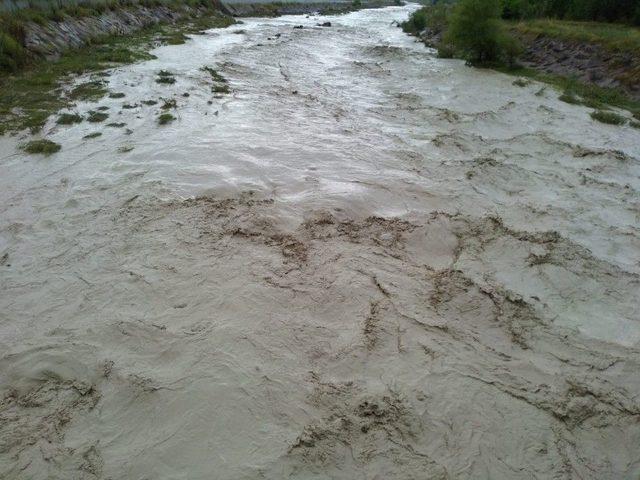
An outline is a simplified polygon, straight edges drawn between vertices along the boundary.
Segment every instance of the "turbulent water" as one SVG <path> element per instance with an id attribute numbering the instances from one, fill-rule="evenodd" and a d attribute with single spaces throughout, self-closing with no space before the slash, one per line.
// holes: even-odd
<path id="1" fill-rule="evenodd" d="M 80 113 L 109 106 L 106 124 L 48 125 L 43 133 L 64 147 L 51 157 L 29 156 L 16 150 L 23 137 L 0 138 L 0 479 L 637 479 L 640 473 L 640 130 L 595 123 L 586 108 L 561 103 L 555 90 L 537 83 L 517 87 L 512 77 L 439 58 L 395 27 L 414 6 L 362 11 L 338 17 L 290 17 L 259 19 L 194 37 L 184 45 L 158 47 L 155 60 L 110 70 L 109 89 L 127 96 L 77 105 Z M 158 126 L 159 105 L 144 105 L 142 100 L 177 100 L 176 122 Z M 209 65 L 229 80 L 230 94 L 212 95 L 212 76 L 201 67 Z M 161 68 L 175 73 L 175 85 L 155 83 Z M 104 133 L 100 138 L 82 139 L 96 130 Z"/>

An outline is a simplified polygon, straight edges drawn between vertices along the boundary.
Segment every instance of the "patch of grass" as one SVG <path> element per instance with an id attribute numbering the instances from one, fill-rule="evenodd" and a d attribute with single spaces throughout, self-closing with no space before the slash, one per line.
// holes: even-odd
<path id="1" fill-rule="evenodd" d="M 120 92 L 114 92 L 109 94 L 109 98 L 116 99 L 124 98 L 126 96 L 124 93 Z"/>
<path id="2" fill-rule="evenodd" d="M 79 85 L 72 89 L 68 96 L 71 100 L 78 101 L 98 101 L 108 93 L 105 87 L 104 82 L 100 81 L 91 81 Z"/>
<path id="3" fill-rule="evenodd" d="M 5 71 L 14 72 L 27 62 L 27 58 L 26 52 L 21 44 L 13 37 L 10 34 L 0 31 L 0 71 Z"/>
<path id="4" fill-rule="evenodd" d="M 129 145 L 127 146 L 122 146 L 117 149 L 118 153 L 127 153 L 135 149 L 134 148 L 134 147 Z"/>
<path id="5" fill-rule="evenodd" d="M 39 154 L 50 155 L 59 151 L 60 151 L 61 147 L 60 145 L 56 143 L 49 140 L 44 139 L 42 140 L 37 140 L 31 141 L 21 146 L 21 149 L 28 153 L 33 154 Z"/>
<path id="6" fill-rule="evenodd" d="M 174 99 L 163 99 L 163 103 L 161 107 L 162 110 L 176 109 L 177 107 L 177 101 Z"/>
<path id="7" fill-rule="evenodd" d="M 566 103 L 576 105 L 582 104 L 582 101 L 572 93 L 570 92 L 566 92 L 559 96 L 559 100 L 560 100 Z"/>
<path id="8" fill-rule="evenodd" d="M 84 136 L 83 139 L 91 139 L 96 138 L 102 135 L 102 133 L 100 132 L 95 132 Z"/>
<path id="9" fill-rule="evenodd" d="M 158 74 L 158 78 L 156 79 L 156 83 L 163 84 L 173 84 L 177 81 L 176 80 L 172 73 L 164 71 L 162 71 Z"/>
<path id="10" fill-rule="evenodd" d="M 230 93 L 230 89 L 228 85 L 224 84 L 220 85 L 215 85 L 211 88 L 213 93 L 226 94 Z"/>
<path id="11" fill-rule="evenodd" d="M 155 100 L 142 100 L 141 103 L 148 106 L 156 105 L 158 102 Z"/>
<path id="12" fill-rule="evenodd" d="M 158 122 L 160 125 L 164 125 L 172 122 L 177 119 L 176 118 L 175 116 L 169 113 L 162 113 L 158 118 Z"/>
<path id="13" fill-rule="evenodd" d="M 106 124 L 107 127 L 120 128 L 126 126 L 126 123 L 120 122 L 112 122 L 114 123 L 110 123 Z"/>
<path id="14" fill-rule="evenodd" d="M 597 110 L 591 113 L 591 118 L 602 123 L 613 125 L 622 125 L 626 123 L 627 119 L 620 115 L 613 112 L 609 112 L 600 110 Z"/>
<path id="15" fill-rule="evenodd" d="M 57 124 L 62 125 L 70 125 L 76 123 L 80 123 L 84 120 L 83 119 L 81 115 L 77 114 L 64 113 L 60 115 L 56 121 Z"/>
<path id="16" fill-rule="evenodd" d="M 138 107 L 140 105 L 136 104 L 132 104 L 126 103 L 121 107 L 124 109 L 134 109 Z"/>
<path id="17" fill-rule="evenodd" d="M 640 129 L 640 122 L 636 121 L 631 121 L 630 124 L 630 126 L 636 129 Z"/>
<path id="18" fill-rule="evenodd" d="M 521 78 L 517 78 L 513 83 L 514 86 L 517 86 L 522 88 L 527 86 L 531 84 L 532 83 L 530 79 Z"/>
<path id="19" fill-rule="evenodd" d="M 215 82 L 226 83 L 228 82 L 226 78 L 219 73 L 214 69 L 208 66 L 204 66 L 199 70 L 209 73 L 209 74 Z"/>
<path id="20" fill-rule="evenodd" d="M 97 123 L 102 122 L 107 119 L 109 115 L 105 113 L 101 112 L 94 111 L 90 111 L 88 118 L 87 116 L 87 121 L 93 123 Z"/>
<path id="21" fill-rule="evenodd" d="M 640 29 L 620 24 L 592 22 L 582 22 L 548 19 L 536 19 L 511 24 L 511 29 L 520 34 L 536 36 L 545 36 L 572 42 L 599 44 L 612 53 L 627 52 L 637 55 L 640 50 Z"/>
<path id="22" fill-rule="evenodd" d="M 519 67 L 513 68 L 502 66 L 495 66 L 494 69 L 505 73 L 543 82 L 554 86 L 564 93 L 559 98 L 567 103 L 584 105 L 593 108 L 600 109 L 604 109 L 610 106 L 620 108 L 632 112 L 640 110 L 640 101 L 634 99 L 628 95 L 621 89 L 600 87 L 594 84 L 582 83 L 574 78 L 540 72 L 533 69 Z"/>
<path id="23" fill-rule="evenodd" d="M 188 37 L 181 32 L 175 32 L 161 38 L 161 40 L 164 44 L 171 45 L 178 45 L 186 43 Z"/>

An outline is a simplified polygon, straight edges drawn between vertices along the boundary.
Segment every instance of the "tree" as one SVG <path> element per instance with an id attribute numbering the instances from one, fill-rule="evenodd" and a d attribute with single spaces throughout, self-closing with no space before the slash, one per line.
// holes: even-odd
<path id="1" fill-rule="evenodd" d="M 500 22 L 502 11 L 502 5 L 500 0 L 460 0 L 455 6 L 451 15 L 448 31 L 445 37 L 445 42 L 449 44 L 465 58 L 474 63 L 484 63 L 498 60 L 506 54 L 510 47 L 510 41 Z"/>

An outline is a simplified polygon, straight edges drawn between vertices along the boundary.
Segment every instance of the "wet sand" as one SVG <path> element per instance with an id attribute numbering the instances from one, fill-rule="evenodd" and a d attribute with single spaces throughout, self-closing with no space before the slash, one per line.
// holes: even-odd
<path id="1" fill-rule="evenodd" d="M 50 122 L 44 132 L 64 149 L 48 158 L 17 152 L 21 138 L 1 137 L 0 308 L 0 479 L 42 479 L 636 479 L 640 473 L 640 193 L 640 131 L 594 123 L 587 108 L 561 103 L 552 89 L 536 83 L 520 88 L 508 76 L 441 59 L 393 26 L 414 7 L 395 7 L 332 17 L 257 19 L 154 51 L 159 59 L 111 70 L 109 89 L 127 96 L 77 105 L 81 114 L 108 105 L 109 121 L 127 123 L 120 129 L 86 123 L 65 127 Z M 211 77 L 202 67 L 213 67 L 229 81 L 230 94 L 213 95 Z M 175 122 L 157 125 L 162 99 L 176 98 Z M 159 69 L 172 70 L 177 83 L 165 86 L 155 82 Z M 104 132 L 98 139 L 81 139 L 95 130 Z"/>

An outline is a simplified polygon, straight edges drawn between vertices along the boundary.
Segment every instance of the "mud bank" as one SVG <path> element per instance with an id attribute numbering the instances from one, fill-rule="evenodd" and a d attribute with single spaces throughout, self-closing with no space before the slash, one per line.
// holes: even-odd
<path id="1" fill-rule="evenodd" d="M 248 480 L 454 479 L 459 480 L 598 480 L 637 479 L 640 474 L 640 304 L 640 132 L 630 127 L 595 124 L 586 108 L 565 103 L 538 83 L 514 86 L 512 77 L 439 58 L 393 25 L 416 7 L 393 7 L 332 16 L 289 16 L 245 19 L 245 24 L 193 35 L 186 44 L 157 47 L 152 60 L 110 69 L 103 82 L 118 95 L 74 104 L 74 113 L 106 112 L 123 127 L 102 127 L 86 121 L 63 126 L 51 119 L 40 133 L 63 147 L 48 157 L 26 154 L 16 148 L 28 135 L 0 137 L 0 452 L 0 478 L 62 480 L 195 479 Z M 227 81 L 228 93 L 214 96 L 212 71 Z M 158 125 L 163 103 L 169 103 L 174 122 Z M 162 70 L 170 70 L 175 83 L 158 83 Z"/>

